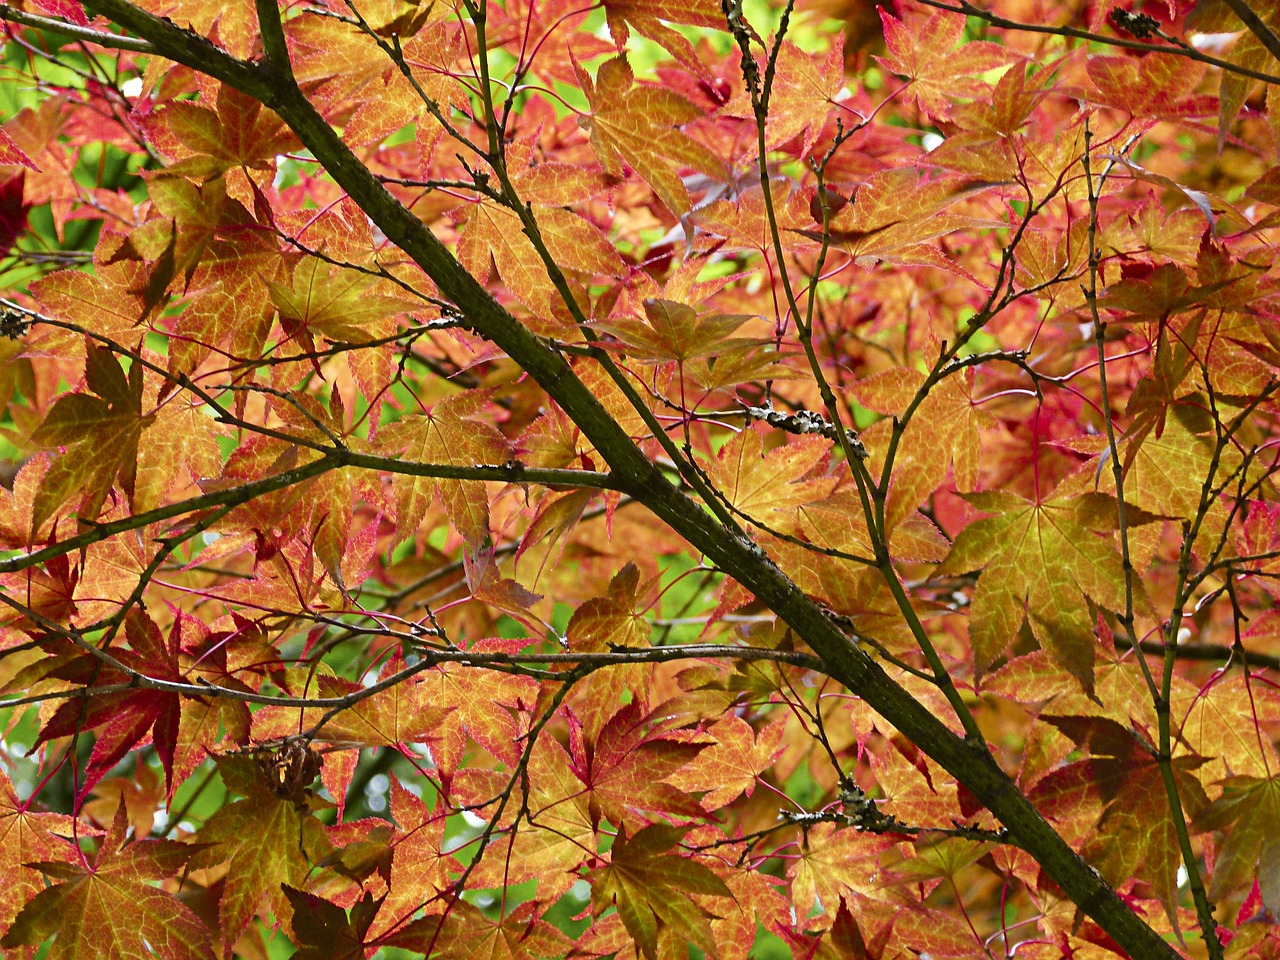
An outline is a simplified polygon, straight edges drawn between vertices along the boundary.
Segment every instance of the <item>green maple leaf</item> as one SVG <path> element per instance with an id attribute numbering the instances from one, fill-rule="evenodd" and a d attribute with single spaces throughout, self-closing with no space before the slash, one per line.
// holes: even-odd
<path id="1" fill-rule="evenodd" d="M 89 957 L 113 960 L 157 957 L 163 960 L 213 960 L 209 932 L 199 918 L 170 894 L 152 884 L 175 876 L 200 847 L 166 840 L 142 840 L 126 844 L 127 816 L 121 803 L 113 825 L 89 863 L 43 863 L 38 865 L 48 878 L 60 881 L 40 892 L 28 902 L 0 944 L 8 948 L 37 944 L 55 935 L 48 960 L 76 960 Z"/>
<path id="2" fill-rule="evenodd" d="M 688 894 L 732 897 L 732 893 L 722 880 L 708 868 L 686 856 L 665 853 L 677 845 L 687 831 L 664 824 L 652 824 L 628 838 L 625 827 L 621 826 L 610 852 L 610 863 L 592 873 L 592 909 L 597 916 L 610 906 L 615 906 L 638 949 L 649 960 L 656 960 L 659 927 L 668 926 L 681 937 L 712 956 L 719 956 L 709 923 L 714 916 L 696 904 Z"/>
<path id="3" fill-rule="evenodd" d="M 1112 498 L 1094 494 L 1036 503 L 1008 493 L 992 491 L 965 496 L 977 509 L 996 515 L 973 522 L 961 532 L 939 572 L 946 573 L 982 572 L 973 599 L 969 635 L 977 672 L 985 671 L 1006 649 L 1025 621 L 1029 621 L 1034 635 L 1051 657 L 1075 676 L 1089 693 L 1093 687 L 1094 629 L 1085 597 L 1111 610 L 1125 609 L 1123 568 L 1114 542 L 1095 531 L 1109 532 L 1116 523 Z"/>

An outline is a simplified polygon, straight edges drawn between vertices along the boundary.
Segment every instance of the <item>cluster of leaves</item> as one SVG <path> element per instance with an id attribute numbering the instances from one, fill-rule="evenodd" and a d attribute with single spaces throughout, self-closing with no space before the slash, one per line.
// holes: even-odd
<path id="1" fill-rule="evenodd" d="M 919 2 L 648 0 L 322 0 L 288 5 L 155 0 L 16 0 L 0 4 L 6 35 L 0 96 L 0 394 L 9 489 L 0 490 L 0 944 L 12 955 L 191 958 L 552 957 L 1272 957 L 1280 956 L 1280 490 L 1280 276 L 1271 244 L 1280 226 L 1280 3 L 1237 0 Z"/>

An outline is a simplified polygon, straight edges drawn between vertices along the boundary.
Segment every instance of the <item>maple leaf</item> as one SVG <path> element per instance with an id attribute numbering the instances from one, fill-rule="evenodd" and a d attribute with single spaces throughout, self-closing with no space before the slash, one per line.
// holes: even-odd
<path id="1" fill-rule="evenodd" d="M 1200 3 L 1188 18 L 1188 26 L 1202 33 L 1216 32 L 1239 34 L 1226 53 L 1227 59 L 1234 64 L 1255 70 L 1265 71 L 1274 66 L 1275 61 L 1255 32 L 1245 27 L 1226 3 Z M 1221 151 L 1230 124 L 1242 108 L 1253 85 L 1253 81 L 1233 71 L 1223 71 L 1219 87 L 1219 133 L 1218 146 Z M 1274 31 L 1280 24 L 1280 10 L 1274 2 L 1267 0 L 1251 6 L 1255 13 L 1266 27 Z M 1274 95 L 1268 91 L 1267 112 L 1269 123 L 1274 131 L 1276 121 Z"/>
<path id="2" fill-rule="evenodd" d="M 683 132 L 680 127 L 698 118 L 701 114 L 692 104 L 669 91 L 651 85 L 633 89 L 634 75 L 625 57 L 618 57 L 601 65 L 594 81 L 574 62 L 579 83 L 591 106 L 591 115 L 582 121 L 590 133 L 592 147 L 609 176 L 622 178 L 624 160 L 650 185 L 663 203 L 676 215 L 690 212 L 691 204 L 687 189 L 671 164 L 682 164 L 721 179 L 728 177 L 724 162 L 710 150 Z"/>
<path id="3" fill-rule="evenodd" d="M 160 778 L 147 763 L 139 763 L 133 776 L 104 778 L 95 786 L 92 798 L 82 805 L 81 810 L 100 824 L 111 824 L 118 807 L 123 806 L 135 837 L 148 837 L 154 828 L 157 811 L 162 808 L 166 797 L 166 792 Z"/>
<path id="4" fill-rule="evenodd" d="M 0 245 L 14 240 L 0 340 L 0 546 L 0 684 L 13 743 L 39 742 L 0 796 L 0 923 L 18 922 L 14 953 L 164 955 L 132 901 L 206 928 L 196 950 L 263 959 L 292 937 L 302 958 L 355 957 L 384 948 L 440 957 L 746 958 L 784 945 L 798 958 L 970 957 L 999 942 L 1006 917 L 1020 957 L 1173 956 L 1180 928 L 1214 957 L 1214 919 L 1194 916 L 1179 889 L 1180 834 L 1164 792 L 1169 772 L 1206 853 L 1196 866 L 1235 922 L 1226 957 L 1273 951 L 1276 696 L 1265 659 L 1279 635 L 1274 383 L 1280 366 L 1280 278 L 1269 244 L 1280 223 L 1280 94 L 1229 68 L 1220 83 L 1171 45 L 1130 52 L 1056 36 L 1069 21 L 1099 29 L 1118 0 L 1043 8 L 1017 31 L 998 18 L 1037 6 L 1011 2 L 982 17 L 869 0 L 804 0 L 790 15 L 718 0 L 512 0 L 488 5 L 388 0 L 281 7 L 179 0 L 146 0 L 147 16 L 116 24 L 71 0 L 0 6 L 11 22 L 39 11 L 116 37 L 106 46 L 13 23 L 40 56 L 10 56 L 0 169 Z M 1111 18 L 1138 39 L 1150 28 L 1256 74 L 1276 72 L 1262 32 L 1219 2 L 1180 0 Z M 72 935 L 110 858 L 171 848 L 123 843 L 124 819 L 146 835 L 164 800 L 186 850 L 109 902 L 115 928 Z M 960 732 L 917 642 L 921 624 L 999 760 L 995 781 L 938 761 L 961 741 L 915 722 L 932 713 Z M 1137 653 L 1110 632 L 1130 599 L 1143 639 L 1182 608 L 1163 698 L 1152 699 Z M 514 470 L 524 466 L 613 471 L 620 490 L 455 480 L 478 465 Z M 849 771 L 919 836 L 867 836 L 841 821 L 839 793 Z M 1012 815 L 1010 845 L 927 832 L 990 819 L 983 806 L 1039 811 L 1093 873 Z M 863 436 L 867 459 L 846 465 L 815 418 L 834 398 Z M 1118 564 L 1112 455 L 1123 472 L 1130 570 Z M 708 511 L 756 520 L 745 553 Z M 745 88 L 769 73 L 768 115 L 757 117 Z M 1208 671 L 1196 658 L 1228 650 L 1247 670 Z M 884 660 L 870 675 L 832 626 Z M 1166 706 L 1174 724 L 1168 758 L 1151 733 Z M 47 819 L 71 781 L 78 818 Z M 134 673 L 184 684 L 182 695 L 130 683 Z M 596 340 L 577 328 L 560 295 L 573 296 Z M 343 820 L 385 798 L 390 818 Z M 113 670 L 83 644 L 99 644 L 129 670 Z M 1277 0 L 1251 5 L 1273 27 Z M 825 15 L 847 21 L 844 49 Z M 609 378 L 605 350 L 633 391 Z"/>
<path id="5" fill-rule="evenodd" d="M 970 369 L 946 378 L 932 387 L 923 401 L 917 406 L 897 448 L 884 523 L 891 537 L 899 524 L 908 518 L 942 483 L 948 464 L 953 468 L 957 488 L 962 492 L 973 491 L 977 486 L 981 431 L 994 425 L 994 419 L 974 403 L 976 372 Z M 902 370 L 869 378 L 854 385 L 851 392 L 864 407 L 887 416 L 899 416 L 907 410 L 925 381 L 925 375 L 917 371 Z M 884 445 L 871 444 L 873 450 L 883 450 Z"/>
<path id="6" fill-rule="evenodd" d="M 429 684 L 420 677 L 414 677 L 353 703 L 350 708 L 326 719 L 327 711 L 315 707 L 301 712 L 287 707 L 266 708 L 254 716 L 254 735 L 260 738 L 284 737 L 301 726 L 313 730 L 317 739 L 323 742 L 408 750 L 408 744 L 429 742 L 436 739 L 450 708 L 432 705 L 427 695 Z M 321 674 L 304 689 L 307 694 L 331 698 L 349 696 L 363 688 L 360 684 L 340 678 Z M 390 660 L 384 669 L 390 674 L 405 669 L 404 660 L 398 657 Z"/>
<path id="7" fill-rule="evenodd" d="M 1095 56 L 1089 58 L 1086 67 L 1089 77 L 1097 87 L 1104 103 L 1136 114 L 1176 116 L 1185 111 L 1203 112 L 1194 101 L 1184 102 L 1184 98 L 1195 92 L 1204 74 L 1203 65 L 1180 58 L 1140 58 Z"/>
<path id="8" fill-rule="evenodd" d="M 542 631 L 546 626 L 530 609 L 541 597 L 526 588 L 516 580 L 502 575 L 498 567 L 498 560 L 492 547 L 485 547 L 473 553 L 464 553 L 463 563 L 466 581 L 473 599 L 499 610 L 535 631 Z"/>
<path id="9" fill-rule="evenodd" d="M 871 264 L 879 260 L 941 267 L 979 283 L 939 250 L 924 242 L 979 223 L 970 217 L 942 212 L 969 194 L 990 188 L 993 183 L 949 176 L 923 178 L 918 172 L 906 166 L 882 171 L 858 188 L 850 203 L 842 207 L 828 222 L 826 235 L 833 246 L 844 251 L 860 263 Z M 795 231 L 810 239 L 823 240 L 823 232 L 808 229 Z"/>
<path id="10" fill-rule="evenodd" d="M 699 316 L 693 308 L 685 304 L 658 298 L 652 298 L 642 301 L 647 322 L 641 323 L 638 318 L 620 317 L 593 323 L 593 327 L 614 335 L 620 340 L 627 354 L 648 363 L 684 362 L 691 359 L 713 357 L 765 342 L 746 338 L 733 338 L 728 336 L 749 320 L 748 316 L 715 314 Z"/>
<path id="11" fill-rule="evenodd" d="M 659 928 L 664 926 L 683 939 L 709 954 L 719 957 L 708 921 L 714 916 L 696 904 L 689 894 L 732 897 L 732 892 L 719 877 L 707 867 L 687 856 L 666 853 L 678 844 L 687 831 L 664 824 L 651 824 L 628 838 L 625 826 L 621 826 L 610 851 L 610 863 L 592 872 L 592 910 L 597 916 L 610 905 L 616 907 L 626 929 L 643 955 L 650 960 L 656 960 Z"/>
<path id="12" fill-rule="evenodd" d="M 403 749 L 405 744 L 430 740 L 450 709 L 431 706 L 423 696 L 423 684 L 406 681 L 361 701 L 328 722 L 320 731 L 323 738 L 359 743 L 370 746 L 389 746 Z M 360 689 L 359 685 L 334 679 L 322 685 L 326 696 L 337 696 Z M 388 663 L 387 672 L 394 672 L 404 668 L 404 661 L 397 658 Z"/>
<path id="13" fill-rule="evenodd" d="M 62 447 L 65 451 L 53 461 L 32 504 L 32 531 L 36 530 L 73 496 L 79 495 L 77 512 L 80 519 L 89 523 L 97 518 L 107 496 L 116 480 L 127 493 L 132 494 L 137 464 L 138 441 L 144 428 L 152 423 L 154 418 L 142 414 L 143 367 L 139 364 L 131 365 L 128 376 L 109 348 L 96 346 L 88 348 L 85 370 L 85 383 L 95 395 L 72 394 L 59 398 L 32 437 L 32 443 L 46 447 Z"/>
<path id="14" fill-rule="evenodd" d="M 696 817 L 703 811 L 693 798 L 666 781 L 707 745 L 647 731 L 646 718 L 639 703 L 633 701 L 613 716 L 603 728 L 594 743 L 583 743 L 580 735 L 574 737 L 571 745 L 573 773 L 590 789 L 590 807 L 593 823 L 603 817 L 613 823 L 620 823 L 646 811 L 660 811 L 667 815 Z"/>
<path id="15" fill-rule="evenodd" d="M 788 42 L 783 43 L 776 57 L 775 76 L 770 95 L 770 108 L 766 123 L 766 144 L 773 148 L 802 135 L 799 156 L 804 157 L 809 154 L 826 120 L 827 114 L 845 86 L 843 43 L 838 40 L 830 45 L 822 62 Z"/>
<path id="16" fill-rule="evenodd" d="M 203 405 L 178 397 L 158 406 L 138 445 L 138 457 L 134 483 L 134 509 L 140 513 L 160 506 L 171 489 L 182 483 L 184 473 L 193 482 L 221 475 L 223 463 L 217 440 L 220 432 L 214 419 L 208 416 Z"/>
<path id="17" fill-rule="evenodd" d="M 729 245 L 763 252 L 772 250 L 773 234 L 767 214 L 763 186 L 752 185 L 731 199 L 727 198 L 702 205 L 690 215 L 693 222 L 703 231 L 725 239 Z M 802 192 L 793 189 L 794 185 L 789 178 L 770 178 L 769 189 L 781 241 L 786 248 L 800 245 L 793 236 L 811 227 L 814 219 L 809 208 L 809 198 Z M 803 246 L 812 246 L 812 238 L 806 236 Z"/>
<path id="18" fill-rule="evenodd" d="M 297 140 L 277 115 L 252 98 L 226 85 L 217 88 L 216 109 L 190 101 L 172 101 L 150 126 L 153 139 L 164 153 L 179 158 L 165 169 L 166 175 L 192 177 L 207 181 L 214 179 L 233 169 L 274 170 L 276 156 L 296 150 Z"/>
<path id="19" fill-rule="evenodd" d="M 876 888 L 876 874 L 881 853 L 893 846 L 893 838 L 859 832 L 852 829 L 838 829 L 834 824 L 820 823 L 807 831 L 799 854 L 789 867 L 794 907 L 798 914 L 808 915 L 819 902 L 826 911 L 850 894 L 868 894 Z"/>
<path id="20" fill-rule="evenodd" d="M 93 699 L 88 706 L 68 700 L 57 709 L 40 730 L 36 745 L 58 737 L 71 736 L 82 730 L 93 729 L 98 732 L 78 797 L 82 799 L 129 750 L 140 744 L 153 743 L 165 769 L 167 784 L 172 788 L 173 761 L 181 710 L 179 694 L 153 689 L 135 688 Z M 125 630 L 130 649 L 116 651 L 114 655 L 124 665 L 161 680 L 183 681 L 179 669 L 176 631 L 165 641 L 154 622 L 135 608 L 125 618 Z M 63 674 L 68 680 L 75 676 L 84 683 L 103 682 L 96 658 L 75 660 Z"/>
<path id="21" fill-rule="evenodd" d="M 195 0 L 174 0 L 174 2 L 163 2 L 156 5 L 156 12 L 165 14 L 171 19 L 187 26 L 198 35 L 207 35 L 213 30 L 224 48 L 235 57 L 246 58 L 251 55 L 258 28 L 256 17 L 252 11 L 240 5 L 229 5 L 225 7 L 210 7 Z M 53 0 L 59 3 L 70 5 L 69 0 Z"/>
<path id="22" fill-rule="evenodd" d="M 910 81 L 910 88 L 921 108 L 937 119 L 948 119 L 951 98 L 981 96 L 986 85 L 977 77 L 992 70 L 1006 66 L 1018 58 L 1013 52 L 996 44 L 983 41 L 965 43 L 957 47 L 964 29 L 964 20 L 939 11 L 907 23 L 882 10 L 881 17 L 889 56 L 877 59 L 891 72 L 904 76 Z"/>
<path id="23" fill-rule="evenodd" d="M 127 819 L 122 806 L 94 856 L 86 863 L 42 863 L 37 866 L 51 879 L 60 881 L 37 894 L 26 905 L 0 943 L 9 949 L 55 937 L 48 955 L 52 960 L 68 960 L 82 955 L 82 950 L 91 943 L 93 955 L 112 960 L 148 956 L 172 960 L 212 960 L 214 955 L 209 945 L 209 932 L 196 915 L 167 892 L 152 884 L 177 874 L 199 849 L 195 846 L 167 840 L 138 840 L 126 844 Z"/>
<path id="24" fill-rule="evenodd" d="M 764 523 L 775 524 L 778 514 L 783 514 L 801 504 L 822 499 L 834 486 L 834 482 L 826 477 L 806 478 L 831 449 L 831 442 L 821 437 L 802 437 L 764 454 L 761 429 L 754 427 L 741 431 L 719 451 L 718 457 L 707 465 L 707 473 L 728 502 L 748 516 L 758 516 Z"/>
<path id="25" fill-rule="evenodd" d="M 716 907 L 721 915 L 710 922 L 721 960 L 745 960 L 752 955 L 759 927 L 775 932 L 790 923 L 791 906 L 783 888 L 779 887 L 774 880 L 759 873 L 733 871 L 723 878 L 734 899 L 727 906 L 716 901 Z"/>
<path id="26" fill-rule="evenodd" d="M 534 744 L 529 761 L 528 826 L 521 826 L 491 847 L 473 875 L 477 886 L 498 888 L 537 879 L 539 900 L 553 900 L 566 891 L 578 880 L 583 851 L 595 849 L 597 843 L 588 790 L 573 772 L 569 754 L 554 738 L 542 737 Z"/>
<path id="27" fill-rule="evenodd" d="M 573 613 L 566 628 L 566 636 L 571 650 L 589 653 L 648 646 L 649 625 L 636 611 L 641 572 L 634 564 L 628 564 L 612 578 L 606 595 L 588 600 Z M 620 665 L 598 672 L 585 681 L 581 719 L 586 737 L 594 739 L 608 720 L 623 707 L 625 698 L 634 698 L 643 710 L 649 707 L 648 688 L 649 666 L 645 664 Z"/>
<path id="28" fill-rule="evenodd" d="M 1035 503 L 1005 492 L 967 494 L 966 499 L 980 510 L 997 515 L 974 522 L 962 530 L 939 572 L 983 571 L 974 594 L 969 637 L 977 671 L 985 671 L 1007 648 L 1025 620 L 1029 620 L 1034 636 L 1054 660 L 1076 677 L 1087 692 L 1093 689 L 1094 632 L 1085 597 L 1115 611 L 1125 609 L 1123 569 L 1115 544 L 1094 531 L 1110 532 L 1115 522 L 1111 499 L 1094 494 Z"/>
<path id="29" fill-rule="evenodd" d="M 307 860 L 318 861 L 330 851 L 320 823 L 290 800 L 267 788 L 263 774 L 253 762 L 242 758 L 221 758 L 218 766 L 228 787 L 244 797 L 218 809 L 197 833 L 197 841 L 206 845 L 195 854 L 190 864 L 194 870 L 228 863 L 226 884 L 218 904 L 218 918 L 224 954 L 241 935 L 266 900 L 278 916 L 289 917 L 290 903 L 281 886 L 302 887 L 313 868 Z"/>
<path id="30" fill-rule="evenodd" d="M 1200 692 L 1194 699 L 1181 726 L 1181 735 L 1196 754 L 1207 758 L 1205 773 L 1209 776 L 1245 775 L 1262 776 L 1277 763 L 1275 747 L 1265 737 L 1258 738 L 1256 724 L 1280 721 L 1280 693 L 1269 687 L 1252 683 L 1241 673 L 1233 672 Z"/>
<path id="31" fill-rule="evenodd" d="M 777 722 L 768 724 L 757 734 L 745 721 L 733 716 L 728 716 L 708 728 L 706 732 L 714 740 L 711 745 L 669 779 L 673 786 L 689 791 L 707 790 L 700 802 L 706 810 L 716 810 L 743 794 L 750 797 L 760 776 L 769 769 L 785 748 L 782 742 L 785 725 Z"/>
<path id="32" fill-rule="evenodd" d="M 390 811 L 398 827 L 391 841 L 392 859 L 388 887 L 379 914 L 373 925 L 373 934 L 380 935 L 410 917 L 451 885 L 450 873 L 458 866 L 455 858 L 444 852 L 446 816 L 439 812 L 435 812 L 394 778 L 390 788 Z"/>
<path id="33" fill-rule="evenodd" d="M 80 576 L 80 569 L 65 556 L 53 558 L 46 564 L 1 578 L 0 582 L 15 595 L 23 598 L 23 605 L 38 616 L 57 623 L 68 622 L 80 610 L 74 599 Z M 38 619 L 29 618 L 25 612 L 6 609 L 0 623 L 5 627 L 24 631 L 36 636 L 45 636 L 47 626 Z M 23 536 L 21 542 L 25 543 L 27 538 Z"/>
<path id="34" fill-rule="evenodd" d="M 25 176 L 20 170 L 19 174 L 0 179 L 0 251 L 7 254 L 13 247 L 16 241 L 26 230 L 31 205 L 24 201 L 24 188 Z"/>
<path id="35" fill-rule="evenodd" d="M 7 131 L 0 129 L 0 165 L 21 165 L 39 173 L 39 168 L 29 156 L 21 148 Z"/>
<path id="36" fill-rule="evenodd" d="M 438 730 L 442 742 L 432 748 L 441 769 L 451 773 L 458 768 L 468 736 L 492 756 L 513 765 L 519 757 L 519 737 L 523 732 L 519 715 L 520 707 L 537 702 L 537 683 L 532 678 L 486 670 L 479 670 L 443 665 L 426 673 L 422 698 L 437 708 L 453 709 Z"/>
<path id="37" fill-rule="evenodd" d="M 0 889 L 0 930 L 7 930 L 22 908 L 43 890 L 45 885 L 37 869 L 29 864 L 70 860 L 74 855 L 70 847 L 59 838 L 72 835 L 73 819 L 65 815 L 32 811 L 28 803 L 19 800 L 13 784 L 4 771 L 0 769 L 0 874 L 6 878 Z"/>
<path id="38" fill-rule="evenodd" d="M 497 429 L 479 417 L 488 399 L 482 394 L 462 393 L 440 400 L 428 415 L 408 415 L 388 425 L 379 432 L 376 448 L 386 455 L 400 455 L 410 461 L 466 466 L 506 463 L 511 457 L 512 447 Z M 471 546 L 479 546 L 489 535 L 489 502 L 483 483 L 397 474 L 392 483 L 396 504 L 397 539 L 405 539 L 418 528 L 434 495 L 438 492 L 453 523 Z"/>
<path id="39" fill-rule="evenodd" d="M 1176 830 L 1158 763 L 1136 733 L 1113 720 L 1101 717 L 1043 716 L 1044 721 L 1059 729 L 1090 754 L 1090 758 L 1060 767 L 1039 781 L 1032 790 L 1032 797 L 1042 798 L 1047 817 L 1092 816 L 1092 802 L 1101 801 L 1102 809 L 1096 820 L 1095 833 L 1085 841 L 1084 855 L 1117 885 L 1133 875 L 1149 880 L 1174 923 L 1177 900 L 1177 873 L 1182 858 Z M 1179 756 L 1172 760 L 1172 771 L 1186 816 L 1191 820 L 1207 807 L 1208 800 L 1194 771 L 1204 762 L 1195 756 Z"/>
<path id="40" fill-rule="evenodd" d="M 291 925 L 298 948 L 292 955 L 299 960 L 345 960 L 365 957 L 367 947 L 366 936 L 382 902 L 368 892 L 347 911 L 322 897 L 285 885 L 283 890 L 293 908 Z"/>
<path id="41" fill-rule="evenodd" d="M 211 755 L 224 749 L 229 742 L 244 746 L 248 742 L 251 720 L 248 704 L 241 700 L 225 697 L 199 699 L 195 698 L 184 699 L 173 751 L 172 772 L 169 783 L 170 792 Z M 178 656 L 188 683 L 196 677 L 226 689 L 248 691 L 252 688 L 246 684 L 235 667 L 238 646 L 250 646 L 239 631 L 214 632 L 191 616 L 179 616 L 171 629 L 180 640 L 185 630 L 187 638 Z"/>
<path id="42" fill-rule="evenodd" d="M 1214 899 L 1222 899 L 1247 887 L 1256 879 L 1263 903 L 1273 912 L 1280 910 L 1280 836 L 1276 828 L 1280 821 L 1280 777 L 1241 776 L 1227 777 L 1222 783 L 1223 794 L 1208 804 L 1194 821 L 1196 829 L 1220 831 L 1225 837 L 1218 848 L 1209 893 Z"/>
<path id="43" fill-rule="evenodd" d="M 529 309 L 540 315 L 550 315 L 559 299 L 541 256 L 525 232 L 518 215 L 508 207 L 487 201 L 467 205 L 458 246 L 459 260 L 478 276 L 486 276 L 491 256 L 501 279 Z M 613 246 L 597 227 L 576 213 L 553 206 L 539 205 L 535 207 L 539 238 L 558 267 L 590 275 L 614 276 L 620 271 L 621 263 Z"/>
<path id="44" fill-rule="evenodd" d="M 631 28 L 662 46 L 682 63 L 699 74 L 706 73 L 706 66 L 684 35 L 667 26 L 663 21 L 704 28 L 724 28 L 724 14 L 719 4 L 713 0 L 607 0 L 604 4 L 610 36 L 620 54 L 625 52 Z"/>
<path id="45" fill-rule="evenodd" d="M 370 79 L 373 90 L 366 90 L 343 135 L 353 143 L 364 144 L 381 140 L 410 123 L 416 124 L 418 143 L 431 143 L 444 131 L 435 114 L 426 107 L 421 91 L 425 92 L 444 114 L 459 97 L 458 86 L 446 75 L 463 47 L 464 35 L 458 24 L 445 20 L 446 11 L 434 4 L 400 4 L 402 11 L 399 25 L 394 18 L 381 30 L 403 38 L 402 45 L 407 61 L 418 67 L 415 84 L 411 84 L 400 71 L 370 55 L 365 36 L 356 37 L 356 43 L 338 43 L 305 56 L 304 71 L 309 74 L 334 76 L 333 84 L 356 83 L 366 75 L 381 74 Z"/>
<path id="46" fill-rule="evenodd" d="M 294 268 L 291 286 L 266 281 L 272 301 L 276 306 L 285 335 L 297 340 L 308 353 L 315 350 L 314 337 L 320 336 L 332 341 L 360 342 L 388 335 L 392 328 L 391 317 L 417 306 L 412 301 L 380 292 L 382 285 L 380 278 L 361 272 L 330 266 L 318 257 L 306 257 Z"/>
<path id="47" fill-rule="evenodd" d="M 571 949 L 572 941 L 552 925 L 533 916 L 535 908 L 532 904 L 523 905 L 504 917 L 494 920 L 470 903 L 460 900 L 455 903 L 447 915 L 432 914 L 413 922 L 410 926 L 386 939 L 388 944 L 422 952 L 442 960 L 463 960 L 474 957 L 485 957 L 494 960 L 548 960 L 562 956 Z"/>

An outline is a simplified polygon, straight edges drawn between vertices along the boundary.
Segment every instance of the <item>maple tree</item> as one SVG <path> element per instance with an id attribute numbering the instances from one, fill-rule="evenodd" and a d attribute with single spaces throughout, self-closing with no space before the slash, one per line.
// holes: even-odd
<path id="1" fill-rule="evenodd" d="M 183 0 L 15 0 L 0 4 L 7 39 L 0 93 L 0 392 L 9 488 L 0 493 L 0 946 L 16 957 L 768 957 L 1280 957 L 1280 493 L 1280 278 L 1271 244 L 1280 226 L 1280 3 L 960 0 L 726 0 L 326 0 L 221 4 Z"/>

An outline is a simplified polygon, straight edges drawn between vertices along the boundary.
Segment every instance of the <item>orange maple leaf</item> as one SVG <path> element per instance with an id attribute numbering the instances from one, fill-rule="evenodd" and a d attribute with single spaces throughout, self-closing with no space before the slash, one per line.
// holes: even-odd
<path id="1" fill-rule="evenodd" d="M 591 106 L 591 114 L 579 120 L 589 131 L 593 149 L 608 175 L 621 178 L 623 174 L 622 162 L 626 162 L 650 185 L 663 203 L 676 215 L 690 212 L 692 201 L 676 167 L 685 166 L 721 179 L 727 178 L 728 172 L 723 160 L 680 128 L 701 116 L 699 109 L 672 91 L 654 86 L 633 87 L 635 77 L 625 57 L 617 57 L 601 65 L 594 80 L 574 61 L 579 83 Z"/>
<path id="2" fill-rule="evenodd" d="M 594 872 L 591 893 L 593 913 L 598 915 L 610 906 L 615 906 L 640 953 L 650 960 L 656 960 L 659 928 L 665 926 L 690 943 L 712 956 L 718 955 L 708 922 L 715 916 L 691 900 L 690 894 L 731 898 L 733 893 L 713 871 L 688 856 L 665 853 L 677 845 L 687 831 L 664 824 L 651 824 L 629 838 L 624 824 L 620 827 L 610 852 L 610 862 Z"/>
<path id="3" fill-rule="evenodd" d="M 218 913 L 224 950 L 237 941 L 265 901 L 277 915 L 288 916 L 290 907 L 281 885 L 305 886 L 313 865 L 331 851 L 321 823 L 289 798 L 277 794 L 261 768 L 249 758 L 238 756 L 218 758 L 219 771 L 229 791 L 244 798 L 220 807 L 198 831 L 196 841 L 205 845 L 191 860 L 193 870 L 228 864 L 227 880 L 220 899 Z"/>
<path id="4" fill-rule="evenodd" d="M 906 23 L 881 9 L 881 15 L 888 56 L 875 58 L 891 72 L 907 77 L 919 105 L 933 117 L 944 120 L 948 119 L 951 98 L 978 96 L 986 92 L 987 85 L 979 76 L 1005 66 L 1018 59 L 1017 53 L 986 40 L 960 44 L 965 25 L 964 19 L 941 11 Z"/>
<path id="5" fill-rule="evenodd" d="M 479 417 L 488 398 L 478 394 L 459 394 L 440 400 L 428 415 L 408 414 L 379 431 L 376 447 L 380 452 L 419 462 L 469 466 L 506 463 L 513 453 L 510 444 L 494 426 Z M 489 536 L 489 499 L 482 482 L 445 479 L 397 474 L 391 483 L 396 503 L 397 539 L 403 539 L 416 531 L 437 491 L 455 527 L 474 548 Z"/>
<path id="6" fill-rule="evenodd" d="M 37 866 L 49 878 L 58 882 L 39 893 L 28 902 L 0 943 L 6 948 L 37 944 L 54 935 L 49 960 L 74 960 L 90 943 L 96 956 L 115 958 L 154 956 L 167 960 L 213 960 L 209 931 L 196 915 L 167 892 L 154 885 L 175 875 L 198 851 L 198 846 L 166 840 L 139 840 L 126 844 L 127 816 L 121 804 L 112 827 L 87 863 L 42 862 Z"/>
<path id="7" fill-rule="evenodd" d="M 35 531 L 69 499 L 78 495 L 78 517 L 85 521 L 95 521 L 114 482 L 118 479 L 122 488 L 132 497 L 137 463 L 138 442 L 144 428 L 152 424 L 153 416 L 142 415 L 143 366 L 134 363 L 127 375 L 108 347 L 88 347 L 85 371 L 86 384 L 94 395 L 83 393 L 63 395 L 54 405 L 43 423 L 31 437 L 37 446 L 64 448 L 44 477 L 32 507 L 31 529 Z"/>

